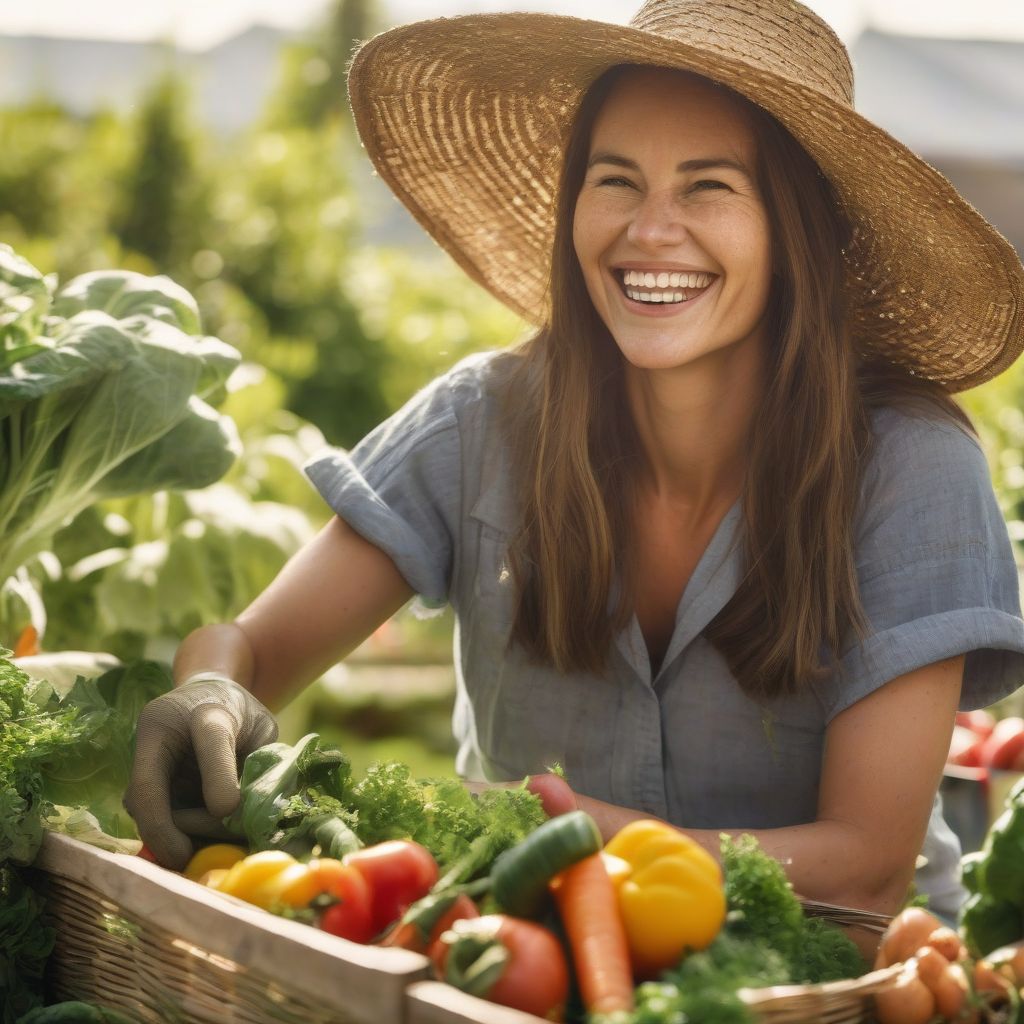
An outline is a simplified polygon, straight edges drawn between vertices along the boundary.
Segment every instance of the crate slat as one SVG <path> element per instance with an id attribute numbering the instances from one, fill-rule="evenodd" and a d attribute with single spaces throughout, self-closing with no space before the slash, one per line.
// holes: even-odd
<path id="1" fill-rule="evenodd" d="M 378 1024 L 404 1021 L 406 987 L 428 974 L 427 958 L 401 949 L 383 949 L 351 943 L 301 923 L 282 919 L 228 896 L 214 892 L 141 859 L 103 851 L 58 834 L 47 834 L 33 870 L 59 935 L 50 966 L 51 984 L 58 997 L 84 999 L 123 1010 L 149 1024 L 179 1021 L 240 1024 Z"/>

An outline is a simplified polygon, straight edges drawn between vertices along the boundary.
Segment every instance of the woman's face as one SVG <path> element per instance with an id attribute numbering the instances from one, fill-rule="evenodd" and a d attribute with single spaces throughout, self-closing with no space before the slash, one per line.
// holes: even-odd
<path id="1" fill-rule="evenodd" d="M 703 79 L 666 70 L 645 69 L 627 72 L 615 84 L 596 118 L 590 144 L 588 168 L 577 202 L 573 226 L 574 245 L 590 297 L 625 358 L 640 369 L 664 369 L 685 365 L 744 346 L 761 346 L 771 277 L 769 222 L 755 177 L 756 140 L 744 109 L 736 100 Z"/>

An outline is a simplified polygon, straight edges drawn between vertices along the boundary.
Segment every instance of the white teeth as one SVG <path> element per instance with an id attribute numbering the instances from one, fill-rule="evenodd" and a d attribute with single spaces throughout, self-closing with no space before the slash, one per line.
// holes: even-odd
<path id="1" fill-rule="evenodd" d="M 663 290 L 669 288 L 703 288 L 710 284 L 713 279 L 712 274 L 693 272 L 688 273 L 668 272 L 647 272 L 630 270 L 623 273 L 623 280 L 625 285 L 651 289 L 657 288 Z"/>
<path id="2" fill-rule="evenodd" d="M 679 303 L 685 301 L 685 297 L 682 292 L 664 291 L 658 291 L 654 292 L 648 291 L 637 291 L 631 288 L 627 288 L 626 293 L 629 298 L 635 301 L 650 303 Z"/>

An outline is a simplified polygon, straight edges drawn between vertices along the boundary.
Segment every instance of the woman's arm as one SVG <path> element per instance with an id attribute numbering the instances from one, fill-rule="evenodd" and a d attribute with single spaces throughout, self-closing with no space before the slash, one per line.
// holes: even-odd
<path id="1" fill-rule="evenodd" d="M 222 673 L 240 683 L 272 710 L 280 709 L 299 690 L 347 655 L 412 596 L 412 590 L 388 556 L 349 527 L 343 520 L 334 516 L 318 534 L 290 559 L 274 581 L 231 623 L 204 626 L 189 634 L 178 648 L 174 663 L 174 676 L 178 684 L 201 670 Z"/>
<path id="2" fill-rule="evenodd" d="M 927 666 L 895 679 L 836 716 L 828 728 L 822 766 L 817 821 L 803 825 L 765 830 L 683 830 L 718 858 L 720 832 L 751 832 L 765 851 L 783 862 L 794 888 L 806 898 L 893 914 L 905 899 L 923 841 L 948 748 L 961 688 L 964 660 L 963 655 Z M 578 804 L 596 819 L 606 840 L 627 822 L 647 815 L 578 795 Z"/>

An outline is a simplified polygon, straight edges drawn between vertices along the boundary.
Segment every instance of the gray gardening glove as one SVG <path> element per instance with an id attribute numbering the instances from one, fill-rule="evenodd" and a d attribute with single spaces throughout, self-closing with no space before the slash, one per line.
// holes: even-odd
<path id="1" fill-rule="evenodd" d="M 276 739 L 279 728 L 272 715 L 253 695 L 225 675 L 199 672 L 171 691 L 147 703 L 139 716 L 132 776 L 123 803 L 136 822 L 141 837 L 161 865 L 181 870 L 194 852 L 190 835 L 225 838 L 221 820 L 233 811 L 240 801 L 239 773 L 247 753 Z"/>

